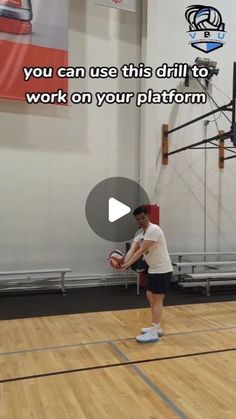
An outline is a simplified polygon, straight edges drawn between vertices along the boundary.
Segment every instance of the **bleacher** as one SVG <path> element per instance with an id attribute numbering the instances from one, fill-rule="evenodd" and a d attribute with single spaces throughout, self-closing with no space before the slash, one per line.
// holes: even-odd
<path id="1" fill-rule="evenodd" d="M 177 270 L 175 271 L 178 286 L 185 288 L 192 288 L 197 290 L 200 288 L 205 288 L 207 296 L 210 296 L 211 291 L 211 287 L 226 287 L 236 285 L 236 260 L 228 260 L 230 256 L 235 256 L 236 252 L 182 252 L 178 253 L 171 253 L 172 263 Z M 221 259 L 225 256 L 225 260 L 207 260 L 210 256 L 215 256 Z M 204 260 L 200 261 L 193 260 L 195 256 L 204 257 Z M 227 268 L 233 268 L 233 270 L 227 270 Z M 177 262 L 172 259 L 177 258 Z M 188 257 L 188 261 L 183 260 Z M 195 269 L 199 270 L 197 273 Z"/>

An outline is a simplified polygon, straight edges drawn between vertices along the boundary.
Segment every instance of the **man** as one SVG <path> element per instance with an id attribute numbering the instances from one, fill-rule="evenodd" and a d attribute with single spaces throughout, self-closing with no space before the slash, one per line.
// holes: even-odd
<path id="1" fill-rule="evenodd" d="M 173 268 L 167 248 L 166 241 L 162 229 L 157 225 L 151 223 L 148 214 L 148 210 L 143 205 L 134 210 L 133 214 L 140 229 L 137 232 L 133 241 L 130 249 L 126 255 L 121 269 L 128 269 L 132 264 L 143 256 L 149 267 L 148 272 L 148 276 L 147 297 L 151 306 L 152 318 L 152 326 L 147 328 L 142 329 L 142 335 L 136 337 L 136 340 L 141 343 L 154 342 L 158 341 L 163 332 L 160 325 L 163 309 L 163 303 L 165 295 L 169 288 L 172 276 Z"/>

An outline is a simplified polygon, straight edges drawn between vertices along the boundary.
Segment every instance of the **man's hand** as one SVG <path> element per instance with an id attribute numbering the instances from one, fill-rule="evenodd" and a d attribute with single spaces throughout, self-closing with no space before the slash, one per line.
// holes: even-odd
<path id="1" fill-rule="evenodd" d="M 129 263 L 124 263 L 120 266 L 119 267 L 118 269 L 121 270 L 125 270 L 129 269 L 130 266 Z"/>
<path id="2" fill-rule="evenodd" d="M 127 262 L 129 261 L 140 247 L 140 246 L 139 242 L 135 241 L 133 241 L 129 250 L 125 256 L 125 260 L 123 261 Z"/>
<path id="3" fill-rule="evenodd" d="M 125 259 L 125 263 L 121 264 L 122 265 L 118 268 L 121 270 L 126 270 L 134 263 L 142 257 L 144 253 L 148 252 L 155 242 L 156 241 L 148 241 L 144 240 L 144 241 L 142 244 L 141 248 L 138 249 L 135 253 L 128 261 L 128 263 Z"/>

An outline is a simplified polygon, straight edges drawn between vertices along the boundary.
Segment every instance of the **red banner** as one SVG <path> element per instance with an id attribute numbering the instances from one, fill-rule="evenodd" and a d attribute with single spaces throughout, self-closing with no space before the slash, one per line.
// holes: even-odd
<path id="1" fill-rule="evenodd" d="M 12 6 L 23 7 L 22 0 L 0 0 L 0 4 Z"/>
<path id="2" fill-rule="evenodd" d="M 46 92 L 51 93 L 61 89 L 66 92 L 68 91 L 68 84 L 67 79 L 60 79 L 56 74 L 58 68 L 68 66 L 67 30 L 68 0 L 35 0 L 32 2 L 29 0 L 0 0 L 0 98 L 24 100 L 26 92 Z M 54 70 L 52 78 L 36 77 L 32 76 L 25 82 L 23 68 L 25 67 L 53 67 Z"/>

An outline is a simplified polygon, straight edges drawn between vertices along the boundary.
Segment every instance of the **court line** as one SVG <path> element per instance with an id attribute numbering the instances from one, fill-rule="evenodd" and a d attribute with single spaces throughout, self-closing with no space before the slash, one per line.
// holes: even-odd
<path id="1" fill-rule="evenodd" d="M 166 361 L 171 360 L 180 359 L 199 356 L 232 352 L 236 352 L 236 347 L 234 348 L 229 348 L 218 350 L 208 351 L 178 355 L 163 357 L 152 358 L 145 360 L 140 360 L 102 365 L 97 366 L 85 367 L 74 369 L 57 371 L 48 373 L 37 374 L 28 376 L 23 376 L 0 380 L 0 384 L 36 379 L 45 378 L 64 375 L 73 374 L 81 372 L 85 372 L 94 371 L 98 370 L 132 365 L 139 364 L 146 364 L 154 362 Z"/>
<path id="2" fill-rule="evenodd" d="M 167 394 L 160 389 L 138 366 L 132 363 L 131 367 L 142 380 L 171 408 L 171 410 L 178 416 L 182 419 L 188 419 L 188 416 L 169 398 Z M 116 346 L 114 342 L 110 342 L 110 346 L 116 354 L 122 358 L 125 362 L 129 362 L 131 361 L 123 351 L 122 351 Z"/>
<path id="3" fill-rule="evenodd" d="M 111 342 L 117 343 L 122 342 L 135 341 L 135 337 L 131 337 L 129 338 L 124 338 L 109 340 L 105 340 L 90 342 L 81 343 L 75 344 L 59 345 L 57 346 L 43 347 L 31 349 L 25 349 L 13 351 L 5 352 L 0 352 L 0 356 L 8 356 L 29 353 L 40 352 L 44 352 L 53 350 L 68 349 L 99 344 L 108 344 Z M 164 334 L 164 337 L 173 336 L 193 334 L 200 333 L 215 331 L 227 330 L 231 330 L 236 329 L 236 326 L 233 326 L 229 327 L 225 327 L 205 329 L 196 330 L 185 332 L 179 332 Z"/>

